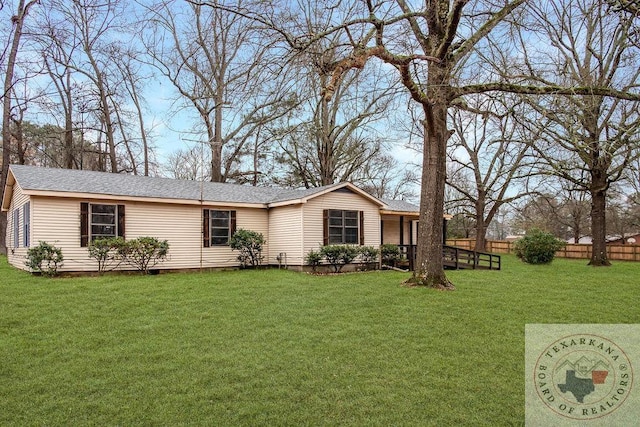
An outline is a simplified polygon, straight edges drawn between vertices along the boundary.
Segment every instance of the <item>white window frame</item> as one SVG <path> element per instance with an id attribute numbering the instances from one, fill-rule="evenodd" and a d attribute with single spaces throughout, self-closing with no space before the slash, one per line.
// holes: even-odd
<path id="1" fill-rule="evenodd" d="M 109 238 L 113 238 L 118 237 L 118 204 L 100 203 L 90 203 L 89 208 L 88 217 L 89 215 L 88 222 L 89 242 L 92 242 L 97 239 Z M 94 214 L 104 216 L 109 215 L 113 215 L 113 223 L 94 222 Z M 100 227 L 103 226 L 113 226 L 113 230 L 114 230 L 112 234 L 96 233 L 94 235 L 94 226 Z M 113 207 L 113 214 L 108 213 L 94 212 L 93 208 L 98 206 L 106 206 Z"/>

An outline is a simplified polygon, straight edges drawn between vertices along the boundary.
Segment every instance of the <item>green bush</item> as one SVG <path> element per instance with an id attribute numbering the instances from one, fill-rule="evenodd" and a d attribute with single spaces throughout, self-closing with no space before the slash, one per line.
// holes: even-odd
<path id="1" fill-rule="evenodd" d="M 29 248 L 27 252 L 25 265 L 29 268 L 31 272 L 37 272 L 50 277 L 57 275 L 58 268 L 62 266 L 64 258 L 61 249 L 54 246 L 44 241 L 40 241 L 38 246 Z"/>
<path id="2" fill-rule="evenodd" d="M 526 235 L 515 242 L 514 248 L 516 256 L 526 263 L 533 264 L 546 264 L 551 263 L 557 251 L 564 247 L 566 243 L 551 234 L 538 229 L 531 229 Z"/>
<path id="3" fill-rule="evenodd" d="M 230 245 L 231 249 L 241 251 L 237 258 L 243 268 L 248 266 L 255 267 L 261 265 L 263 259 L 262 252 L 265 241 L 263 234 L 254 231 L 239 229 L 231 236 Z"/>
<path id="4" fill-rule="evenodd" d="M 363 246 L 359 248 L 359 252 L 360 258 L 363 264 L 366 264 L 368 268 L 373 264 L 377 262 L 380 251 L 376 248 L 372 246 Z"/>
<path id="5" fill-rule="evenodd" d="M 169 245 L 167 240 L 161 241 L 154 237 L 145 237 L 135 239 L 121 242 L 117 249 L 117 254 L 123 261 L 139 270 L 142 274 L 148 274 L 150 269 L 159 263 L 165 260 L 168 254 Z"/>
<path id="6" fill-rule="evenodd" d="M 95 239 L 88 247 L 89 257 L 95 259 L 98 264 L 98 269 L 99 273 L 103 273 L 109 267 L 115 268 L 121 260 L 119 253 L 119 248 L 125 245 L 125 240 L 120 237 Z"/>
<path id="7" fill-rule="evenodd" d="M 316 271 L 318 266 L 321 265 L 323 257 L 321 251 L 310 250 L 307 254 L 305 258 L 305 262 L 306 264 L 311 266 L 312 267 L 312 271 L 315 272 Z"/>
<path id="8" fill-rule="evenodd" d="M 399 247 L 393 244 L 382 244 L 380 250 L 382 262 L 385 266 L 386 265 L 394 266 L 396 262 L 400 261 L 401 257 L 401 253 Z"/>
<path id="9" fill-rule="evenodd" d="M 349 245 L 328 245 L 320 248 L 320 253 L 333 268 L 335 273 L 341 271 L 344 265 L 351 263 L 358 255 L 359 251 L 357 246 Z"/>

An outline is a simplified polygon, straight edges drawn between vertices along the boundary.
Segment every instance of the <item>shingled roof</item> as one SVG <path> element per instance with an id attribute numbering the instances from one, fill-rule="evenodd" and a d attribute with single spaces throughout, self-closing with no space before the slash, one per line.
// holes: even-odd
<path id="1" fill-rule="evenodd" d="M 388 211 L 397 212 L 408 212 L 418 214 L 419 212 L 419 206 L 413 204 L 409 202 L 403 200 L 399 200 L 381 199 L 386 205 L 384 209 Z"/>
<path id="2" fill-rule="evenodd" d="M 39 191 L 106 195 L 117 197 L 127 197 L 200 201 L 212 203 L 224 203 L 262 205 L 267 208 L 269 204 L 291 201 L 300 201 L 344 187 L 348 187 L 382 206 L 383 202 L 348 183 L 333 184 L 328 186 L 301 190 L 219 183 L 194 181 L 80 170 L 61 169 L 22 165 L 10 165 L 10 172 L 24 192 L 35 192 Z"/>

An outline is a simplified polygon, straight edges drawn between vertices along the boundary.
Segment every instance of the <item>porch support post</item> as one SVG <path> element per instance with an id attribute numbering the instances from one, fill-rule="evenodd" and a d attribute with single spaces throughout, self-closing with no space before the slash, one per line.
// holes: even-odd
<path id="1" fill-rule="evenodd" d="M 409 244 L 413 246 L 415 243 L 413 240 L 413 220 L 410 220 L 409 223 Z"/>
<path id="2" fill-rule="evenodd" d="M 447 227 L 448 220 L 447 218 L 443 218 L 443 245 L 446 245 Z"/>
<path id="3" fill-rule="evenodd" d="M 415 244 L 413 240 L 413 220 L 409 220 L 409 246 L 410 244 L 408 251 L 409 263 L 409 267 L 410 271 L 414 271 L 415 265 L 414 267 L 415 253 Z"/>
<path id="4" fill-rule="evenodd" d="M 400 229 L 400 245 L 404 245 L 404 216 L 400 216 L 400 225 L 399 223 Z"/>

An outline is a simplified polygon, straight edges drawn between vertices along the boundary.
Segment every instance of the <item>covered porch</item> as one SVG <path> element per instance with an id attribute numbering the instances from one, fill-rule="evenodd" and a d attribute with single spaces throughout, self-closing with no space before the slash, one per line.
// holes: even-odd
<path id="1" fill-rule="evenodd" d="M 399 265 L 411 271 L 414 270 L 416 258 L 417 233 L 419 214 L 417 207 L 405 202 L 396 203 L 381 211 L 381 244 L 393 244 L 399 248 L 401 255 Z M 446 245 L 447 223 L 453 216 L 444 214 L 442 223 L 443 231 L 443 262 L 445 268 L 454 269 L 468 268 L 473 269 L 501 269 L 501 260 L 499 255 L 469 250 Z"/>
<path id="2" fill-rule="evenodd" d="M 400 250 L 402 258 L 402 262 L 409 270 L 413 270 L 416 257 L 417 233 L 419 216 L 418 212 L 405 210 L 406 211 L 384 210 L 381 213 L 381 244 L 392 244 L 397 246 Z M 447 221 L 452 217 L 446 214 L 443 220 L 443 244 L 447 233 Z"/>

